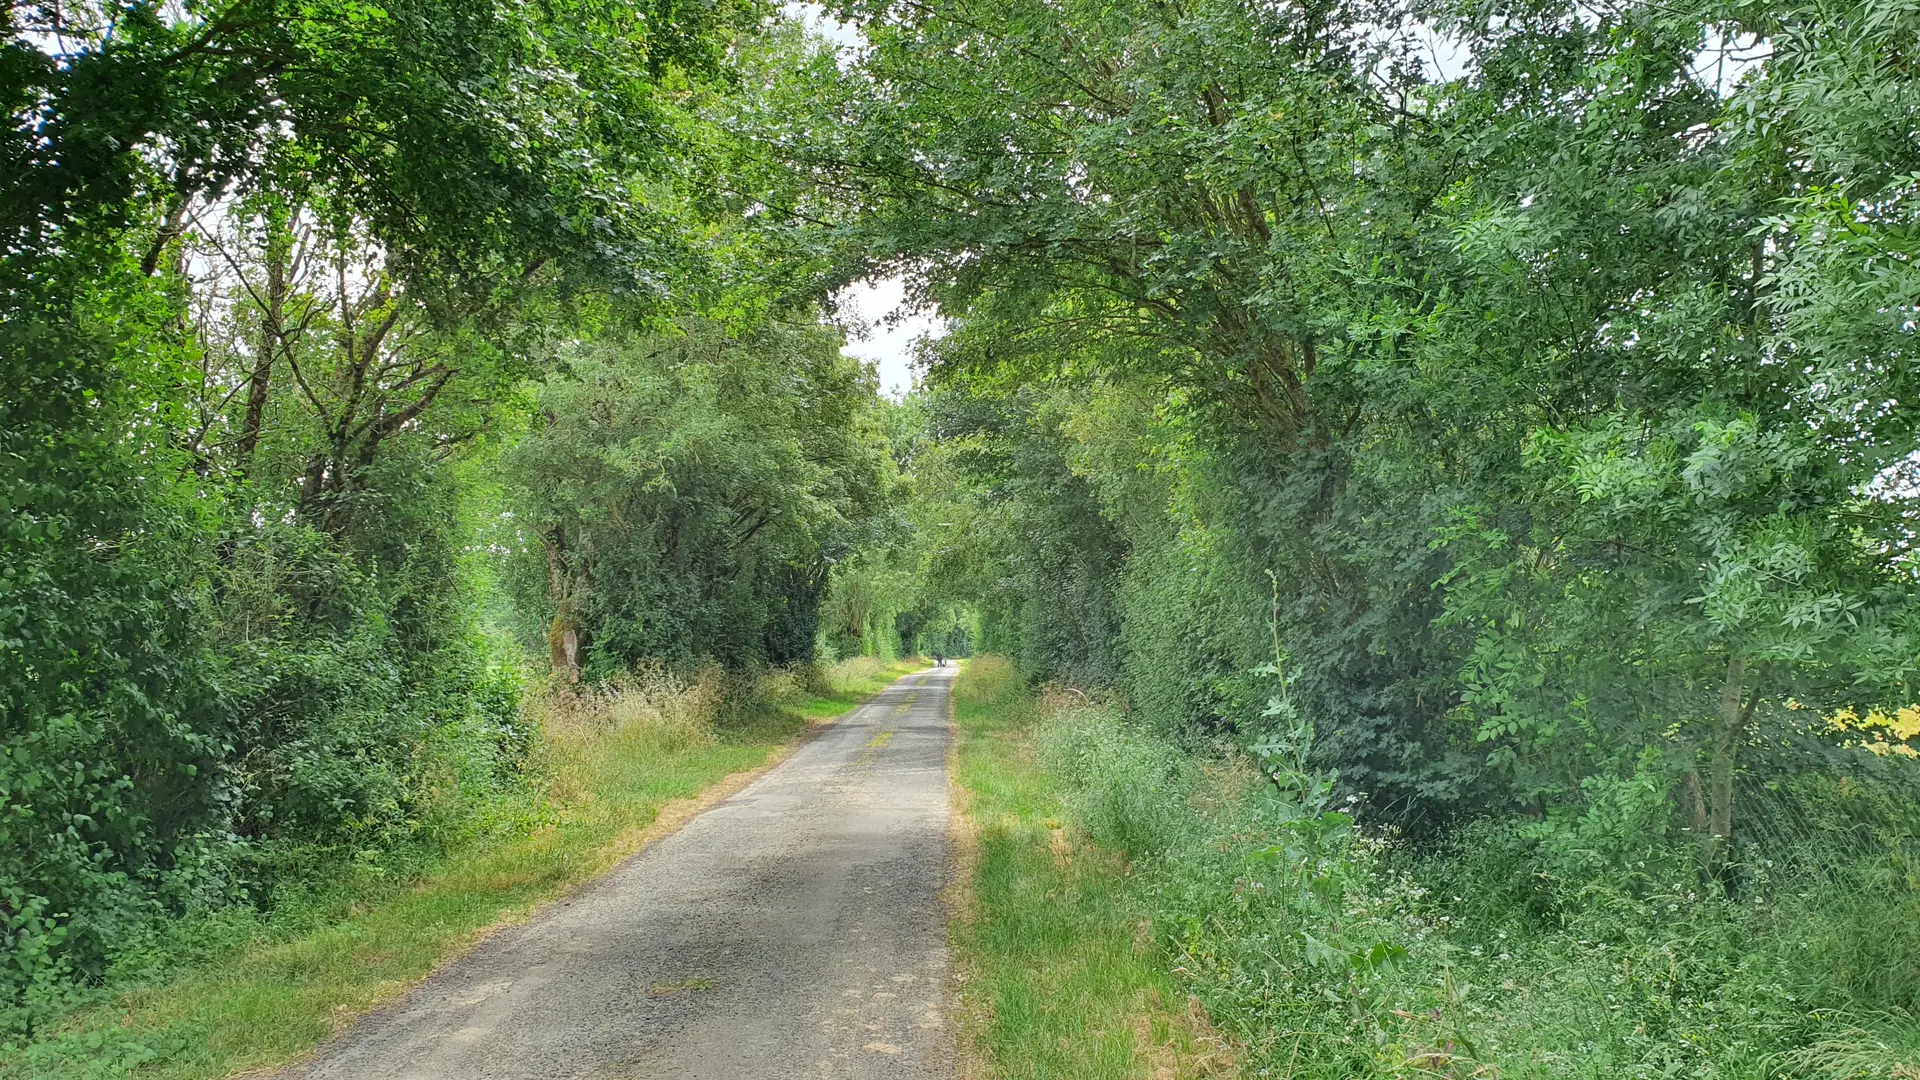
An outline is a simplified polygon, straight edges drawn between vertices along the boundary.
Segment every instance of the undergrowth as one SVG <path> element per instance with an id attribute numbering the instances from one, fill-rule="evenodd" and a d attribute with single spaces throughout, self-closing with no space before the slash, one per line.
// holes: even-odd
<path id="1" fill-rule="evenodd" d="M 1118 1080 L 1123 1077 L 1235 1076 L 1232 1052 L 1217 1038 L 1197 1004 L 1180 991 L 1150 933 L 1123 854 L 1068 823 L 1067 787 L 1037 764 L 1030 745 L 1034 706 L 1007 662 L 989 655 L 969 661 L 954 685 L 958 743 L 956 780 L 965 793 L 967 822 L 974 840 L 967 894 L 953 938 L 961 982 L 962 1036 L 969 1076 L 999 1080 Z"/>
<path id="2" fill-rule="evenodd" d="M 1597 862 L 1527 821 L 1487 819 L 1417 843 L 1356 828 L 1287 748 L 1284 730 L 1253 749 L 1183 747 L 1128 720 L 1115 705 L 1073 695 L 1044 695 L 1035 701 L 1041 785 L 1096 847 L 1117 854 L 1107 880 L 1125 883 L 1113 904 L 1137 904 L 1178 981 L 1245 1050 L 1247 1075 L 1298 1078 L 1449 1077 L 1554 1078 L 1685 1077 L 1709 1080 L 1920 1078 L 1920 867 L 1914 833 L 1873 817 L 1872 793 L 1840 783 L 1815 804 L 1834 822 L 1879 820 L 1878 831 L 1846 856 L 1779 849 L 1718 880 L 1701 878 L 1687 844 L 1666 852 L 1649 843 L 1631 861 Z M 1831 842 L 1831 829 L 1808 829 L 1808 843 Z M 1025 870 L 1051 881 L 1045 865 Z"/>

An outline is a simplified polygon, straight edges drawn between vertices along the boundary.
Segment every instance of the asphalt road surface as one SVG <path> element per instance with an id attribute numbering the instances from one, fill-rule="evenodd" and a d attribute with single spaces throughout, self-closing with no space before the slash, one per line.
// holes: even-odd
<path id="1" fill-rule="evenodd" d="M 512 1080 L 575 1078 L 920 1080 L 953 1076 L 943 892 L 950 875 L 946 763 L 949 668 L 909 675 L 805 744 L 783 763 L 585 889 L 480 944 L 392 1005 L 355 1024 L 282 1076 L 288 1080 Z"/>

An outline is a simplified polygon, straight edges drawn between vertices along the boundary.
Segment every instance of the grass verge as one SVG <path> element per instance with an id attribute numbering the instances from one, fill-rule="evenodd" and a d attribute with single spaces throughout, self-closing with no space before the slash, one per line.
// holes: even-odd
<path id="1" fill-rule="evenodd" d="M 931 664 L 918 656 L 884 661 L 863 656 L 841 661 L 829 670 L 827 678 L 831 692 L 810 692 L 788 706 L 810 721 L 833 719 L 853 706 L 863 702 L 904 675 L 924 669 Z"/>
<path id="2" fill-rule="evenodd" d="M 1269 730 L 1259 767 L 1229 746 L 1176 742 L 1096 696 L 1048 694 L 1034 722 L 986 726 L 985 735 L 1013 736 L 993 767 L 1011 787 L 979 802 L 1006 805 L 1012 851 L 995 859 L 991 825 L 984 821 L 976 885 L 989 992 L 975 1006 L 1000 1010 L 974 1020 L 991 1076 L 1103 1075 L 1092 1055 L 1113 1013 L 1080 997 L 1138 977 L 1119 947 L 1137 902 L 1141 943 L 1239 1046 L 1243 1074 L 1298 1080 L 1920 1080 L 1920 852 L 1901 793 L 1835 782 L 1825 801 L 1803 800 L 1802 840 L 1780 839 L 1735 888 L 1699 876 L 1695 850 L 1684 837 L 1663 854 L 1657 834 L 1632 834 L 1640 847 L 1608 849 L 1623 833 L 1580 832 L 1577 846 L 1531 821 L 1485 819 L 1415 841 L 1356 828 L 1302 761 L 1301 735 Z M 1015 830 L 1056 811 L 1084 834 L 1049 870 L 1032 835 L 1020 844 Z M 1811 820 L 1813 810 L 1859 824 L 1841 843 Z M 1126 851 L 1132 862 L 1078 851 Z M 1028 940 L 1032 972 L 1018 970 Z M 1155 1071 L 1193 1075 L 1179 1062 Z M 994 775 L 970 781 L 990 793 Z"/>
<path id="3" fill-rule="evenodd" d="M 111 1077 L 207 1080 L 266 1070 L 299 1057 L 348 1021 L 387 1001 L 500 925 L 518 921 L 564 892 L 599 875 L 743 784 L 779 758 L 805 725 L 837 716 L 920 665 L 916 660 L 841 665 L 822 687 L 792 695 L 747 723 L 715 731 L 687 700 L 698 688 L 660 692 L 651 689 L 545 719 L 538 757 L 548 782 L 530 801 L 520 826 L 476 841 L 408 882 L 372 883 L 334 901 L 326 917 L 284 922 L 258 918 L 201 960 L 81 1007 L 27 1044 L 0 1049 L 0 1076 L 12 1080 L 92 1080 Z"/>
<path id="4" fill-rule="evenodd" d="M 1236 1077 L 1234 1054 L 1213 1031 L 1198 1003 L 1179 991 L 1141 908 L 1129 894 L 1127 865 L 1121 855 L 1093 844 L 1068 825 L 1058 783 L 1035 764 L 1031 742 L 1035 707 L 1001 660 L 987 656 L 967 663 L 955 686 L 956 747 L 953 773 L 961 822 L 962 887 L 957 902 L 954 948 L 962 1001 L 961 1039 L 967 1077 L 998 1080 Z"/>

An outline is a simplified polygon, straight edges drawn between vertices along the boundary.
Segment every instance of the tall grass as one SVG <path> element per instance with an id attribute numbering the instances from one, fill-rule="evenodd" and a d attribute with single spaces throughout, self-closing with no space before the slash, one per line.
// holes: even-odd
<path id="1" fill-rule="evenodd" d="M 1066 787 L 1035 760 L 1031 727 L 1036 709 L 1010 664 L 997 656 L 970 659 L 953 686 L 958 735 L 956 775 L 973 841 L 968 888 L 953 938 L 962 984 L 962 1035 L 969 1066 L 962 1075 L 981 1080 L 1117 1080 L 1138 1077 L 1236 1076 L 1232 1053 L 1214 1033 L 1203 1012 L 1181 991 L 1146 925 L 1125 853 L 1094 841 L 1067 822 Z"/>
<path id="2" fill-rule="evenodd" d="M 1065 808 L 1095 842 L 1132 858 L 1159 855 L 1197 836 L 1197 819 L 1186 811 L 1185 801 L 1198 779 L 1192 762 L 1174 747 L 1141 731 L 1111 723 L 1112 707 L 1058 694 L 1046 695 L 1036 704 L 1046 720 L 1037 730 L 1035 745 L 1040 766 L 1063 783 Z"/>
<path id="3" fill-rule="evenodd" d="M 1025 703 L 1026 687 L 1011 662 L 999 655 L 987 654 L 967 660 L 952 687 L 951 693 L 956 706 L 973 711 L 972 716 L 983 710 L 1008 709 Z"/>
<path id="4" fill-rule="evenodd" d="M 1730 893 L 1674 868 L 1690 865 L 1684 849 L 1672 860 L 1649 857 L 1618 872 L 1540 842 L 1525 822 L 1485 821 L 1421 845 L 1346 830 L 1322 837 L 1329 862 L 1301 855 L 1301 826 L 1271 816 L 1258 774 L 1228 751 L 1198 755 L 1133 725 L 1109 704 L 1054 696 L 1038 701 L 1034 743 L 1059 807 L 1095 846 L 1125 860 L 1125 899 L 1139 905 L 1181 986 L 1246 1047 L 1250 1074 L 1294 1078 L 1548 1078 L 1685 1077 L 1709 1080 L 1920 1078 L 1920 863 L 1913 860 L 1915 825 L 1850 843 L 1846 856 L 1810 852 L 1752 869 L 1743 888 Z"/>
<path id="5" fill-rule="evenodd" d="M 710 666 L 686 676 L 659 668 L 627 674 L 603 684 L 579 687 L 555 685 L 528 699 L 527 711 L 540 732 L 532 764 L 549 794 L 563 802 L 580 797 L 594 782 L 600 763 L 619 756 L 641 759 L 713 746 L 725 699 L 724 674 Z"/>
<path id="6" fill-rule="evenodd" d="M 890 661 L 863 655 L 842 659 L 829 666 L 818 675 L 818 686 L 833 692 L 843 692 L 870 685 L 879 680 L 890 680 L 904 669 L 911 670 L 919 665 L 912 658 Z"/>

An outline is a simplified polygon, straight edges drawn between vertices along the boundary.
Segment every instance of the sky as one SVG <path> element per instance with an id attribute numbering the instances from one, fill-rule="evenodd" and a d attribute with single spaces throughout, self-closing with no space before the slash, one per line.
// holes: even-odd
<path id="1" fill-rule="evenodd" d="M 938 337 L 945 332 L 939 317 L 923 312 L 910 312 L 905 305 L 905 284 L 903 278 L 893 277 L 858 282 L 841 291 L 837 297 L 848 324 L 848 341 L 842 353 L 873 363 L 883 391 L 896 400 L 912 389 L 915 379 L 912 363 L 914 342 L 923 336 Z M 856 335 L 864 323 L 864 333 Z"/>
<path id="2" fill-rule="evenodd" d="M 805 2 L 789 2 L 784 5 L 784 11 L 788 16 L 799 19 L 808 29 L 827 38 L 843 48 L 856 48 L 864 42 L 857 25 L 840 22 L 830 16 L 820 4 Z"/>

